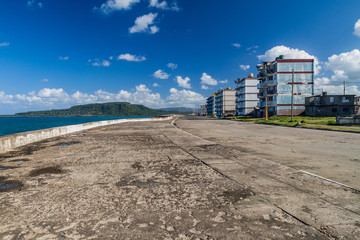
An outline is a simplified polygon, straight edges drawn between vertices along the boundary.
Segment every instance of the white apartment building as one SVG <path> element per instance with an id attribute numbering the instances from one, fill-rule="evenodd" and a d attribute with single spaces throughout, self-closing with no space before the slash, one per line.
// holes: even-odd
<path id="1" fill-rule="evenodd" d="M 235 103 L 236 101 L 236 115 L 239 116 L 243 116 L 252 115 L 254 114 L 254 110 L 257 105 L 258 101 L 258 87 L 257 89 L 258 79 L 254 78 L 253 74 L 249 74 L 248 78 L 239 79 L 235 81 L 236 85 L 236 95 L 235 93 L 236 98 Z"/>
<path id="2" fill-rule="evenodd" d="M 235 115 L 235 90 L 230 90 L 232 89 L 228 88 L 224 90 L 221 90 L 215 93 L 215 111 L 217 116 L 219 117 Z"/>

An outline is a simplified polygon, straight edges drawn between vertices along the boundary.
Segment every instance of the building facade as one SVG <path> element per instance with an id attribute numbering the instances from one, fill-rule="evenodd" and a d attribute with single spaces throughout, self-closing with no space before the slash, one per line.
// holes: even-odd
<path id="1" fill-rule="evenodd" d="M 325 92 L 321 95 L 308 97 L 305 99 L 306 111 L 306 116 L 321 117 L 344 116 L 354 115 L 355 114 L 359 114 L 359 106 L 360 102 L 358 102 L 358 98 L 353 95 L 329 95 Z"/>
<path id="2" fill-rule="evenodd" d="M 206 108 L 207 114 L 205 115 L 211 116 L 215 115 L 215 94 L 212 94 L 208 99 L 207 97 Z"/>
<path id="3" fill-rule="evenodd" d="M 235 115 L 235 93 L 236 91 L 229 88 L 228 88 L 224 90 L 221 90 L 215 93 L 215 112 L 218 117 L 228 116 Z"/>
<path id="4" fill-rule="evenodd" d="M 236 101 L 236 115 L 239 116 L 243 116 L 254 115 L 254 110 L 257 105 L 258 101 L 258 88 L 257 90 L 258 79 L 253 77 L 253 74 L 250 74 L 247 78 L 239 79 L 235 81 L 236 85 L 236 95 L 235 93 L 236 98 L 235 103 Z"/>
<path id="5" fill-rule="evenodd" d="M 265 116 L 266 106 L 268 107 L 268 112 L 269 116 L 284 115 L 291 115 L 291 106 L 293 106 L 293 115 L 299 115 L 305 113 L 305 98 L 314 95 L 314 59 L 287 59 L 283 56 L 279 56 L 274 62 L 265 62 L 257 66 L 258 72 L 258 78 L 259 82 L 257 87 L 259 91 L 258 95 L 259 101 L 257 106 L 259 109 L 259 116 L 261 117 Z M 293 98 L 293 105 L 292 102 L 292 96 Z M 293 94 L 292 91 L 292 86 L 293 88 Z"/>

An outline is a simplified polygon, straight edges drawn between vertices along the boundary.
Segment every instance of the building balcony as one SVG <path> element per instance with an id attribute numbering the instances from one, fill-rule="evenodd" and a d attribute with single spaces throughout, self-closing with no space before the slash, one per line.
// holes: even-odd
<path id="1" fill-rule="evenodd" d="M 258 90 L 259 89 L 265 88 L 265 83 L 258 83 L 257 86 Z"/>

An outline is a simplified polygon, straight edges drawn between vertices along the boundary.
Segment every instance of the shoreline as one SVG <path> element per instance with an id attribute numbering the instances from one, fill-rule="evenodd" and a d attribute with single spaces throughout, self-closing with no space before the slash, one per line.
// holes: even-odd
<path id="1" fill-rule="evenodd" d="M 80 124 L 63 126 L 31 131 L 18 133 L 2 136 L 0 136 L 0 153 L 4 153 L 12 150 L 19 147 L 36 142 L 47 139 L 64 135 L 68 134 L 82 131 L 98 127 L 129 122 L 159 121 L 164 121 L 172 119 L 174 115 L 166 117 L 146 118 L 133 118 L 125 119 L 109 120 L 93 122 L 84 123 Z"/>

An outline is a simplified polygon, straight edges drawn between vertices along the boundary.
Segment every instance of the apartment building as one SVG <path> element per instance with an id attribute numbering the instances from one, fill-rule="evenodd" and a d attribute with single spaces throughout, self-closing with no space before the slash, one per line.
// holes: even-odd
<path id="1" fill-rule="evenodd" d="M 322 95 L 307 97 L 305 98 L 306 112 L 306 116 L 320 117 L 343 116 L 347 116 L 357 114 L 359 114 L 359 107 L 360 105 L 359 98 L 354 95 L 329 95 L 325 92 L 323 92 Z"/>
<path id="2" fill-rule="evenodd" d="M 211 116 L 215 115 L 215 94 L 212 94 L 208 99 L 207 97 L 206 108 L 206 115 Z"/>
<path id="3" fill-rule="evenodd" d="M 258 105 L 259 111 L 259 116 L 261 117 L 265 116 L 267 105 L 269 116 L 278 115 L 291 115 L 291 106 L 293 106 L 293 115 L 299 115 L 305 113 L 305 98 L 314 95 L 314 59 L 287 59 L 282 55 L 271 62 L 265 62 L 257 66 L 258 72 L 258 78 L 259 82 L 257 87 L 259 91 L 258 95 L 259 99 Z"/>
<path id="4" fill-rule="evenodd" d="M 236 115 L 239 116 L 243 116 L 254 115 L 254 110 L 256 107 L 259 100 L 258 97 L 258 88 L 257 90 L 258 79 L 254 78 L 253 74 L 249 74 L 247 78 L 238 79 L 235 81 L 236 85 L 236 92 L 235 94 L 236 98 L 235 103 L 236 101 Z"/>
<path id="5" fill-rule="evenodd" d="M 220 117 L 227 116 L 235 115 L 235 93 L 236 91 L 229 88 L 226 88 L 228 89 L 217 91 L 215 94 L 215 111 L 216 115 Z"/>

